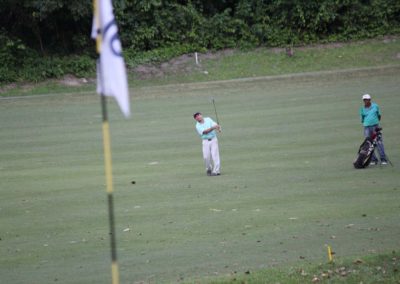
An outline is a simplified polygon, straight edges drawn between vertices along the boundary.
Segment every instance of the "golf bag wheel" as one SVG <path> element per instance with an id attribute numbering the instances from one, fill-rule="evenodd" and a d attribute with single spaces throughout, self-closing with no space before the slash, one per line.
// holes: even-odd
<path id="1" fill-rule="evenodd" d="M 372 157 L 373 152 L 375 147 L 374 142 L 371 138 L 366 138 L 362 144 L 361 144 L 357 155 L 355 160 L 354 160 L 353 164 L 356 169 L 366 168 L 370 164 Z"/>

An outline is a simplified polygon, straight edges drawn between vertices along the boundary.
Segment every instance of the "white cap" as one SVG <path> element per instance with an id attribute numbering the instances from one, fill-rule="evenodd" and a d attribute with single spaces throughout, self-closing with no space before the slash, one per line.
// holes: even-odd
<path id="1" fill-rule="evenodd" d="M 362 100 L 366 99 L 369 100 L 371 99 L 371 96 L 369 94 L 365 94 L 362 96 Z"/>

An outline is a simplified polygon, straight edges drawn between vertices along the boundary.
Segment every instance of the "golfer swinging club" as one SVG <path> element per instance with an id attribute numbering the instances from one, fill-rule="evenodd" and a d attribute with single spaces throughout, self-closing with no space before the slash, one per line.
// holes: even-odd
<path id="1" fill-rule="evenodd" d="M 210 118 L 208 117 L 203 118 L 202 114 L 200 112 L 196 112 L 193 116 L 196 121 L 196 129 L 202 140 L 202 145 L 203 157 L 205 164 L 206 168 L 206 172 L 208 176 L 220 176 L 220 163 L 218 141 L 216 131 L 220 131 L 220 126 Z"/>

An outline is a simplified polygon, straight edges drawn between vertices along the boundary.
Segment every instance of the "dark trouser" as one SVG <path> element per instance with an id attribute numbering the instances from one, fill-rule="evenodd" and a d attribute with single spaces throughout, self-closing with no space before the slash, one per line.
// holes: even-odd
<path id="1" fill-rule="evenodd" d="M 379 154 L 381 162 L 382 160 L 386 161 L 386 157 L 384 147 L 383 141 L 383 137 L 381 136 L 377 141 L 377 147 Z M 375 125 L 371 126 L 364 126 L 364 136 L 367 137 L 371 137 L 377 126 L 378 128 L 378 125 Z M 376 161 L 378 160 L 374 152 L 372 155 L 372 161 Z"/>

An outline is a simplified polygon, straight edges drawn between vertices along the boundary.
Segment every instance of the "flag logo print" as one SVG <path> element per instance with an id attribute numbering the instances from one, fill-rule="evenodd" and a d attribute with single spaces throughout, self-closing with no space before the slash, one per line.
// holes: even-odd
<path id="1" fill-rule="evenodd" d="M 122 57 L 122 48 L 118 34 L 118 30 L 117 25 L 115 20 L 112 20 L 110 23 L 105 26 L 103 34 L 104 34 L 104 39 L 107 39 L 109 34 L 111 34 L 111 36 L 109 42 L 109 47 L 112 52 L 115 56 L 119 56 Z"/>

